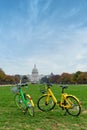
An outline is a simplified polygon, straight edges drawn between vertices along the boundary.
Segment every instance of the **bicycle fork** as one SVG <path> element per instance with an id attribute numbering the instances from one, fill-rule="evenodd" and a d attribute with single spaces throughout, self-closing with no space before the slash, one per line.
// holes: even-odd
<path id="1" fill-rule="evenodd" d="M 26 106 L 27 106 L 25 110 L 25 114 L 24 112 L 25 115 L 30 107 L 34 107 L 34 104 L 32 98 L 29 94 L 26 94 L 26 95 L 30 101 L 28 102 L 26 99 Z"/>

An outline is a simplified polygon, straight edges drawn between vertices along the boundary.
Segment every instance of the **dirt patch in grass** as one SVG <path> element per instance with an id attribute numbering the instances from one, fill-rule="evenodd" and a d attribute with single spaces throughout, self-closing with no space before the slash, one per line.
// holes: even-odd
<path id="1" fill-rule="evenodd" d="M 86 114 L 87 114 L 87 110 L 85 110 L 81 113 Z"/>

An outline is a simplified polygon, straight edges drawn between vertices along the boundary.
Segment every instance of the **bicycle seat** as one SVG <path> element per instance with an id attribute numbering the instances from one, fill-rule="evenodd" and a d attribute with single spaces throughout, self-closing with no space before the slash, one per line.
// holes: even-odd
<path id="1" fill-rule="evenodd" d="M 50 87 L 53 85 L 51 83 L 47 83 L 47 86 Z"/>
<path id="2" fill-rule="evenodd" d="M 59 87 L 62 87 L 62 89 L 68 88 L 69 87 L 65 85 L 63 85 Z"/>

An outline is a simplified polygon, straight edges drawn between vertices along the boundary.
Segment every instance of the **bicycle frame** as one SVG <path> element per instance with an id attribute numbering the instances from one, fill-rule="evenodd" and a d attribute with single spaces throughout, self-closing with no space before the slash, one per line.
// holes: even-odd
<path id="1" fill-rule="evenodd" d="M 47 95 L 46 102 L 48 103 L 50 95 L 52 97 L 54 102 L 57 104 L 58 101 L 57 100 L 50 88 L 47 88 L 48 91 L 46 92 L 48 93 L 43 95 Z"/>
<path id="2" fill-rule="evenodd" d="M 69 109 L 70 107 L 71 109 L 72 101 L 66 98 L 69 96 L 70 96 L 77 100 L 80 106 L 81 106 L 81 105 L 78 98 L 75 96 L 70 94 L 64 93 L 62 93 L 61 98 L 60 106 L 64 108 L 64 107 Z M 64 99 L 67 103 L 67 105 L 66 106 L 62 104 L 64 101 Z"/>
<path id="3" fill-rule="evenodd" d="M 45 112 L 48 111 L 52 110 L 55 106 L 56 105 L 61 108 L 63 109 L 61 110 L 65 110 L 65 114 L 68 113 L 70 115 L 74 116 L 78 116 L 81 112 L 81 105 L 79 99 L 74 96 L 75 95 L 69 95 L 71 94 L 64 93 L 64 89 L 68 87 L 69 86 L 64 85 L 59 87 L 62 87 L 62 90 L 60 100 L 57 100 L 55 96 L 50 87 L 52 86 L 51 84 L 47 84 L 46 86 L 47 90 L 47 93 L 45 90 L 45 89 L 44 87 L 41 91 L 43 94 L 45 91 L 46 93 L 41 96 L 38 100 L 37 105 L 40 110 Z"/>
<path id="4" fill-rule="evenodd" d="M 22 90 L 22 88 L 20 88 L 19 94 L 20 94 L 25 105 L 28 107 L 28 105 L 27 101 L 24 96 L 24 94 Z M 28 96 L 31 101 L 33 107 L 34 107 L 34 103 L 33 103 L 32 99 L 29 94 L 26 94 L 27 98 Z"/>
<path id="5" fill-rule="evenodd" d="M 43 94 L 48 96 L 46 98 L 46 103 L 48 103 L 50 96 L 51 96 L 55 104 L 63 108 L 67 108 L 67 109 L 71 108 L 71 106 L 72 102 L 68 99 L 67 100 L 67 96 L 71 96 L 74 97 L 79 103 L 78 97 L 77 99 L 74 95 L 70 95 L 66 93 L 62 93 L 61 96 L 61 98 L 59 102 L 58 101 L 54 95 L 50 88 L 47 88 L 47 94 Z M 67 105 L 65 105 L 63 104 L 65 99 L 66 103 L 67 101 Z"/>
<path id="6" fill-rule="evenodd" d="M 28 106 L 27 102 L 24 97 L 24 94 L 21 87 L 19 93 L 25 105 Z"/>
<path id="7" fill-rule="evenodd" d="M 31 101 L 33 108 L 34 106 L 34 104 L 32 99 L 30 95 L 28 94 L 26 94 L 27 98 L 28 96 Z"/>
<path id="8" fill-rule="evenodd" d="M 27 94 L 22 91 L 22 87 L 28 86 L 28 84 L 19 84 L 19 86 L 18 84 L 16 88 L 18 89 L 14 89 L 15 93 L 14 100 L 15 102 L 17 107 L 22 110 L 23 113 L 26 114 L 28 112 L 30 116 L 34 116 L 34 104 L 33 100 L 29 94 Z"/>

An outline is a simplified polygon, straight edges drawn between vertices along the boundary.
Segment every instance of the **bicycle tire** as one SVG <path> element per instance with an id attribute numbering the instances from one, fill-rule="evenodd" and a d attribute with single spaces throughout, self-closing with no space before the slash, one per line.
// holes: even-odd
<path id="1" fill-rule="evenodd" d="M 72 96 L 67 96 L 66 100 L 65 101 L 67 106 L 67 101 L 68 101 L 70 105 L 71 103 L 71 108 L 66 108 L 66 112 L 67 111 L 69 115 L 75 116 L 79 116 L 79 115 L 81 112 L 81 107 L 79 101 L 77 100 L 78 99 Z"/>
<path id="2" fill-rule="evenodd" d="M 48 103 L 46 103 L 46 97 L 49 95 L 45 95 L 41 96 L 38 100 L 37 105 L 40 110 L 45 112 L 48 111 L 52 110 L 55 106 L 56 105 L 51 96 L 50 95 Z"/>
<path id="3" fill-rule="evenodd" d="M 27 110 L 30 116 L 34 116 L 34 107 L 32 103 L 33 101 L 29 95 L 26 95 L 25 99 L 27 100 L 28 104 L 28 110 Z"/>
<path id="4" fill-rule="evenodd" d="M 14 99 L 16 106 L 24 112 L 26 107 L 24 103 L 20 94 L 16 94 L 14 97 Z"/>

